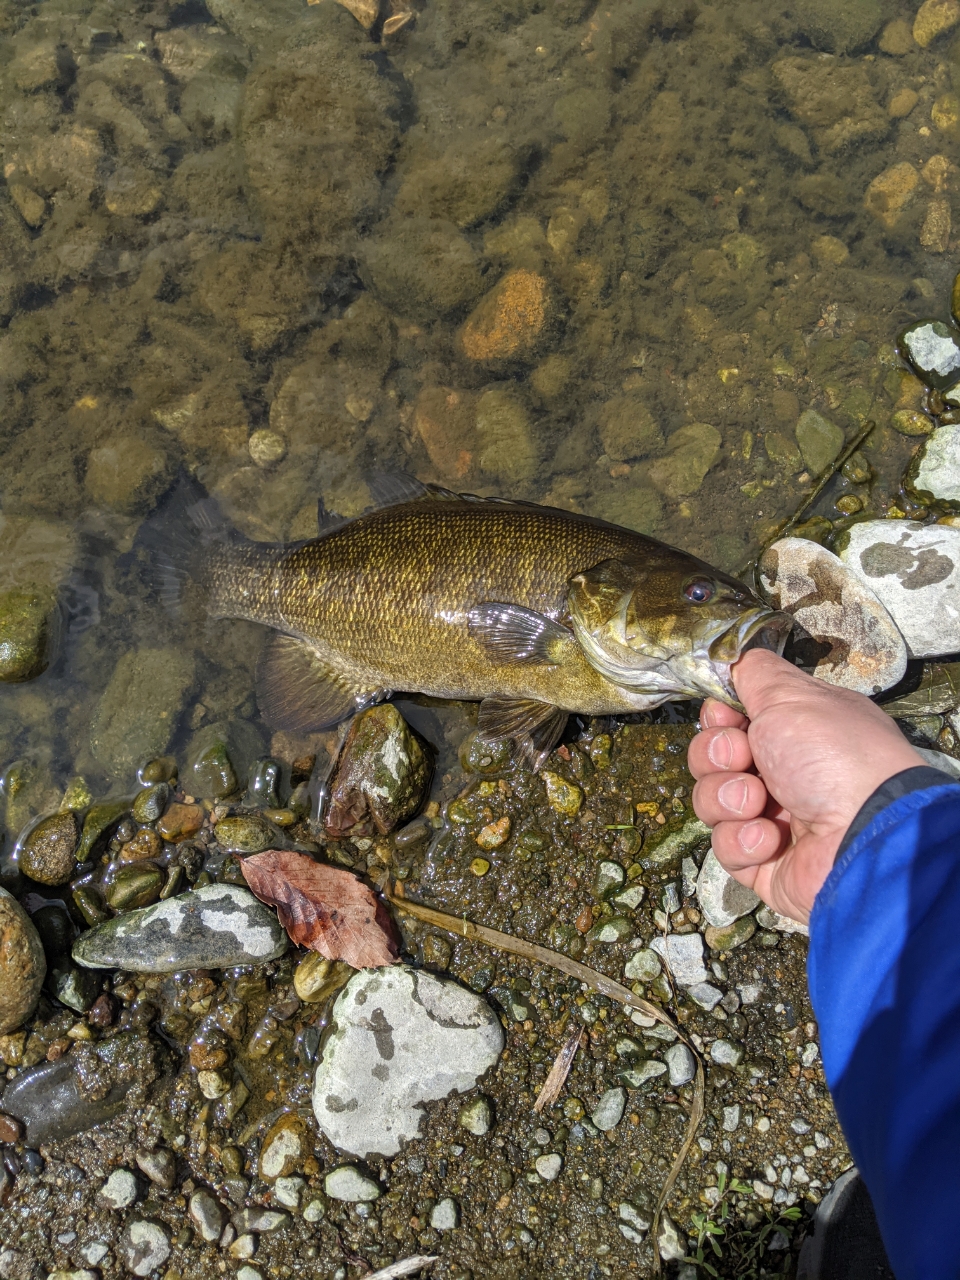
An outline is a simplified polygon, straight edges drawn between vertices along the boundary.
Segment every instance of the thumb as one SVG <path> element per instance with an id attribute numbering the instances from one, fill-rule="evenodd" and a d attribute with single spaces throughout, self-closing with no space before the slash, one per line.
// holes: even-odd
<path id="1" fill-rule="evenodd" d="M 789 701 L 793 697 L 804 697 L 821 690 L 822 684 L 771 651 L 763 649 L 750 649 L 732 667 L 732 677 L 737 694 L 751 720 L 775 702 Z"/>

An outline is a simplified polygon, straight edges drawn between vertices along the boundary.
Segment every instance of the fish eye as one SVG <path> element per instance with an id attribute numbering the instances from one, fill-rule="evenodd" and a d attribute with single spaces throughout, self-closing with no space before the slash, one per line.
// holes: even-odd
<path id="1" fill-rule="evenodd" d="M 695 604 L 703 604 L 709 601 L 715 593 L 713 584 L 705 580 L 694 580 L 686 585 L 683 592 L 686 599 Z"/>

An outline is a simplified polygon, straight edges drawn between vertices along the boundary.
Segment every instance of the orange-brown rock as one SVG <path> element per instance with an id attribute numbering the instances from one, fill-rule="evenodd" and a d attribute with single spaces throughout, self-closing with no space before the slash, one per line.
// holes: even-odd
<path id="1" fill-rule="evenodd" d="M 159 857 L 162 851 L 162 841 L 157 832 L 149 828 L 143 828 L 135 835 L 133 839 L 123 846 L 120 853 L 120 860 L 126 862 Z"/>
<path id="2" fill-rule="evenodd" d="M 438 385 L 424 388 L 416 400 L 413 420 L 415 429 L 424 445 L 432 463 L 444 480 L 451 481 L 462 479 L 471 470 L 476 444 L 474 437 L 474 396 Z"/>
<path id="3" fill-rule="evenodd" d="M 203 819 L 203 810 L 200 805 L 174 804 L 168 808 L 157 824 L 157 830 L 164 839 L 175 842 L 191 837 L 200 829 Z"/>
<path id="4" fill-rule="evenodd" d="M 530 357 L 536 352 L 550 318 L 551 302 L 547 283 L 541 275 L 526 269 L 518 269 L 507 273 L 480 302 L 465 322 L 460 332 L 460 346 L 469 359 L 483 363 L 508 361 Z"/>
<path id="5" fill-rule="evenodd" d="M 36 929 L 26 912 L 9 892 L 0 888 L 0 1034 L 13 1031 L 24 1023 L 35 1008 L 46 972 L 46 962 L 43 947 Z"/>

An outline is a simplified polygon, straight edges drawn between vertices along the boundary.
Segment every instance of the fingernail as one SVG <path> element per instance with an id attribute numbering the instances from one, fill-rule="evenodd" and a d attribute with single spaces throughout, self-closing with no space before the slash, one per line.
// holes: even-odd
<path id="1" fill-rule="evenodd" d="M 732 779 L 724 784 L 718 791 L 718 798 L 721 804 L 733 813 L 739 814 L 743 812 L 748 794 L 748 788 L 746 782 L 742 779 Z"/>
<path id="2" fill-rule="evenodd" d="M 732 744 L 727 733 L 723 732 L 711 740 L 708 749 L 708 756 L 711 762 L 720 769 L 729 769 L 733 756 Z"/>
<path id="3" fill-rule="evenodd" d="M 738 838 L 742 848 L 747 852 L 751 853 L 756 850 L 763 838 L 764 832 L 762 825 L 758 822 L 754 822 L 746 825 L 740 830 Z"/>

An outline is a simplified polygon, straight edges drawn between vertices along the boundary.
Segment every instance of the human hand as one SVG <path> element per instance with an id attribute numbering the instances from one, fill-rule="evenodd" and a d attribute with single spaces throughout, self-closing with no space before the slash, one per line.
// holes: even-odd
<path id="1" fill-rule="evenodd" d="M 865 801 L 883 782 L 903 770 L 927 763 L 909 744 L 893 721 L 866 697 L 810 677 L 768 650 L 749 650 L 733 667 L 733 681 L 747 717 L 714 699 L 706 699 L 701 710 L 701 731 L 690 744 L 688 765 L 697 782 L 692 796 L 695 813 L 713 829 L 713 851 L 724 868 L 781 914 L 806 923 L 817 894 L 830 871 L 844 834 Z"/>

